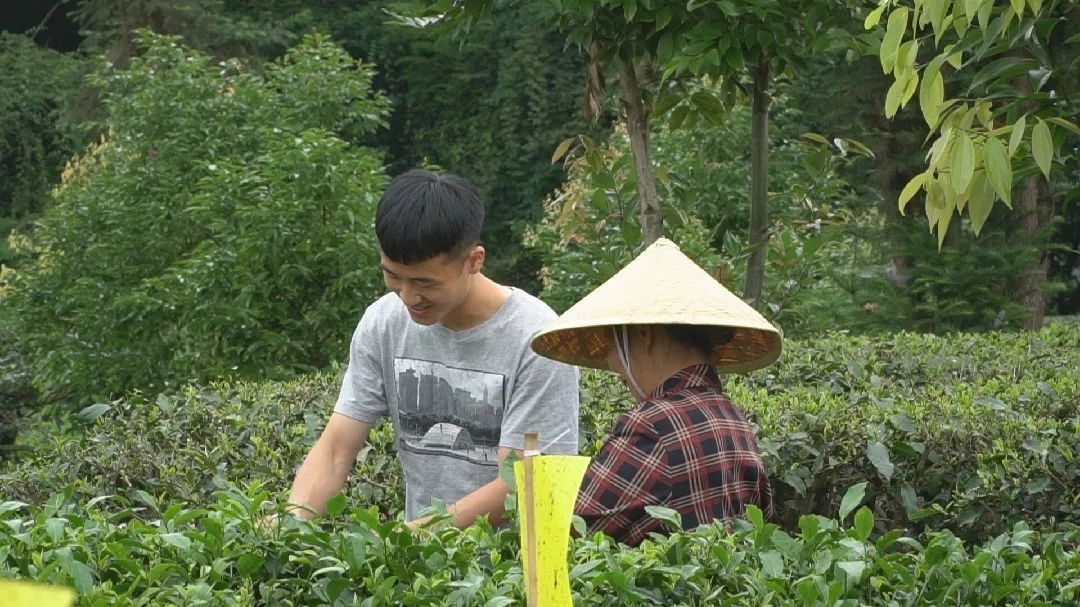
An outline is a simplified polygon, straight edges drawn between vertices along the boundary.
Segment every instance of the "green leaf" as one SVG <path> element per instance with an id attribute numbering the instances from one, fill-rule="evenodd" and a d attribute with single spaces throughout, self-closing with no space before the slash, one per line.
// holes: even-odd
<path id="1" fill-rule="evenodd" d="M 884 73 L 889 73 L 893 71 L 897 58 L 897 52 L 906 31 L 909 12 L 908 7 L 900 7 L 890 13 L 886 29 L 879 50 L 879 59 Z"/>
<path id="2" fill-rule="evenodd" d="M 672 12 L 670 8 L 665 5 L 657 10 L 656 15 L 656 22 L 655 31 L 659 31 L 666 27 L 670 23 L 672 16 Z"/>
<path id="3" fill-rule="evenodd" d="M 882 5 L 868 13 L 864 21 L 864 29 L 869 30 L 875 27 L 878 23 L 882 14 L 886 7 L 886 5 Z"/>
<path id="4" fill-rule="evenodd" d="M 760 553 L 761 569 L 762 575 L 766 578 L 778 578 L 783 576 L 784 567 L 782 554 L 779 551 L 771 550 Z"/>
<path id="5" fill-rule="evenodd" d="M 45 521 L 46 534 L 49 536 L 53 543 L 59 543 L 63 537 L 63 533 L 68 521 L 65 519 L 51 517 Z"/>
<path id="6" fill-rule="evenodd" d="M 1023 114 L 1017 119 L 1013 126 L 1008 146 L 1008 154 L 1009 158 L 1013 158 L 1021 143 L 1026 127 L 1026 121 L 1027 115 Z"/>
<path id="7" fill-rule="evenodd" d="M 500 464 L 499 475 L 501 479 L 510 489 L 511 494 L 516 491 L 516 476 L 514 472 L 515 462 L 522 460 L 515 451 L 510 451 Z M 596 192 L 600 197 L 606 199 L 603 192 Z"/>
<path id="8" fill-rule="evenodd" d="M 866 541 L 870 536 L 874 522 L 873 514 L 869 507 L 863 506 L 857 512 L 854 518 L 855 528 L 857 538 L 862 541 Z"/>
<path id="9" fill-rule="evenodd" d="M 903 215 L 907 204 L 923 186 L 927 177 L 926 173 L 921 173 L 916 175 L 906 184 L 901 193 L 899 199 L 899 211 Z"/>
<path id="10" fill-rule="evenodd" d="M 843 521 L 846 517 L 862 500 L 865 494 L 865 490 L 868 483 L 864 481 L 848 488 L 841 502 L 839 513 L 840 520 Z"/>
<path id="11" fill-rule="evenodd" d="M 879 473 L 887 480 L 891 479 L 894 470 L 894 466 L 890 460 L 888 448 L 880 442 L 875 441 L 870 443 L 866 450 L 866 454 Z"/>
<path id="12" fill-rule="evenodd" d="M 72 559 L 66 566 L 72 578 L 73 584 L 78 594 L 83 595 L 89 594 L 93 589 L 94 579 L 92 570 L 88 565 L 80 561 Z"/>
<path id="13" fill-rule="evenodd" d="M 759 507 L 753 504 L 747 504 L 745 511 L 745 516 L 753 525 L 755 529 L 760 529 L 764 527 L 764 518 L 763 513 Z"/>
<path id="14" fill-rule="evenodd" d="M 919 105 L 925 121 L 931 129 L 935 128 L 939 119 L 941 106 L 944 100 L 944 81 L 939 69 L 944 60 L 944 55 L 936 56 L 924 71 L 919 89 Z"/>
<path id="15" fill-rule="evenodd" d="M 958 201 L 956 195 L 950 191 L 943 191 L 942 195 L 944 207 L 938 216 L 937 234 L 938 236 L 938 249 L 940 251 L 955 209 Z"/>
<path id="16" fill-rule="evenodd" d="M 1048 126 L 1043 120 L 1037 119 L 1036 123 L 1032 130 L 1032 137 L 1031 141 L 1032 149 L 1032 153 L 1038 166 L 1046 178 L 1049 179 L 1053 153 L 1053 140 Z"/>
<path id="17" fill-rule="evenodd" d="M 367 543 L 363 536 L 352 533 L 347 535 L 343 543 L 345 560 L 353 570 L 360 570 L 365 560 Z"/>
<path id="18" fill-rule="evenodd" d="M 0 515 L 25 508 L 29 506 L 27 503 L 19 501 L 7 501 L 0 504 Z"/>
<path id="19" fill-rule="evenodd" d="M 237 561 L 237 571 L 241 577 L 248 577 L 260 570 L 265 562 L 265 557 L 259 555 L 249 554 L 243 554 Z"/>
<path id="20" fill-rule="evenodd" d="M 860 581 L 867 565 L 864 561 L 840 561 L 835 565 L 846 573 L 846 578 L 845 583 L 847 588 L 852 588 Z"/>
<path id="21" fill-rule="evenodd" d="M 654 505 L 650 505 L 645 507 L 646 512 L 651 516 L 667 523 L 670 529 L 675 530 L 682 530 L 681 515 L 675 510 L 667 507 Z"/>
<path id="22" fill-rule="evenodd" d="M 719 125 L 723 122 L 724 112 L 724 107 L 718 98 L 709 92 L 699 91 L 691 95 L 691 101 L 700 113 L 711 123 L 715 125 Z"/>
<path id="23" fill-rule="evenodd" d="M 1017 16 L 1022 16 L 1025 6 L 1025 0 L 1010 0 L 1010 3 Z"/>
<path id="24" fill-rule="evenodd" d="M 86 407 L 80 410 L 77 415 L 82 421 L 90 423 L 98 419 L 102 415 L 110 409 L 111 405 L 107 403 L 98 403 Z"/>
<path id="25" fill-rule="evenodd" d="M 976 18 L 978 10 L 983 0 L 964 0 L 964 11 L 970 21 L 974 22 Z"/>
<path id="26" fill-rule="evenodd" d="M 915 65 L 919 47 L 919 43 L 917 39 L 913 39 L 905 42 L 899 47 L 896 58 L 896 63 L 894 67 L 894 74 L 898 79 L 907 74 L 916 72 Z"/>
<path id="27" fill-rule="evenodd" d="M 975 154 L 974 145 L 968 133 L 961 132 L 954 143 L 951 166 L 951 184 L 954 192 L 960 194 L 966 191 L 970 183 L 974 170 L 974 160 Z"/>
<path id="28" fill-rule="evenodd" d="M 1061 117 L 1049 117 L 1047 121 L 1067 129 L 1075 135 L 1080 135 L 1080 127 L 1073 123 Z"/>
<path id="29" fill-rule="evenodd" d="M 1008 158 L 1008 153 L 1004 144 L 995 137 L 988 137 L 986 144 L 986 173 L 991 185 L 1000 198 L 1011 208 L 1012 178 L 1012 168 Z"/>
<path id="30" fill-rule="evenodd" d="M 972 228 L 977 236 L 979 234 L 992 209 L 995 198 L 993 187 L 983 171 L 977 171 L 973 178 L 971 192 L 967 205 L 967 210 L 972 223 Z"/>
<path id="31" fill-rule="evenodd" d="M 343 493 L 339 493 L 328 500 L 326 507 L 326 515 L 332 518 L 339 516 L 344 512 L 346 505 L 346 497 Z"/>
<path id="32" fill-rule="evenodd" d="M 168 545 L 184 550 L 189 549 L 192 544 L 192 539 L 181 533 L 166 533 L 161 535 L 162 540 Z"/>
<path id="33" fill-rule="evenodd" d="M 906 80 L 896 79 L 887 91 L 885 106 L 885 113 L 887 118 L 892 118 L 898 110 L 903 96 Z"/>
<path id="34" fill-rule="evenodd" d="M 819 594 L 817 582 L 813 576 L 806 576 L 795 583 L 797 589 L 804 605 L 815 605 Z"/>
<path id="35" fill-rule="evenodd" d="M 504 596 L 497 596 L 492 598 L 485 602 L 483 607 L 505 607 L 514 604 L 514 599 Z"/>
<path id="36" fill-rule="evenodd" d="M 917 497 L 915 489 L 910 484 L 906 483 L 900 487 L 900 497 L 906 513 L 910 516 L 917 508 Z"/>
<path id="37" fill-rule="evenodd" d="M 928 17 L 933 30 L 935 33 L 935 43 L 939 41 L 944 32 L 945 0 L 925 0 L 925 13 Z"/>

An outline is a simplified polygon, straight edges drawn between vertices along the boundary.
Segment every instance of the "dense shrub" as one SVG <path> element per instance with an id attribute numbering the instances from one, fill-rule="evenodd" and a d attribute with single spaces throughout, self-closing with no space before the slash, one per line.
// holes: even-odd
<path id="1" fill-rule="evenodd" d="M 760 426 L 759 441 L 778 496 L 777 522 L 790 532 L 803 514 L 835 514 L 847 487 L 866 482 L 866 500 L 881 528 L 948 529 L 970 541 L 983 541 L 1021 520 L 1048 528 L 1061 521 L 1080 522 L 1080 468 L 1075 460 L 1080 450 L 1080 323 L 1056 323 L 1037 333 L 957 334 L 941 337 L 908 333 L 876 338 L 833 335 L 810 341 L 788 341 L 779 364 L 747 376 L 728 377 L 727 390 Z M 143 490 L 166 502 L 206 503 L 214 492 L 238 483 L 269 483 L 280 496 L 328 417 L 338 388 L 338 376 L 330 372 L 285 383 L 220 382 L 156 396 L 137 395 L 87 409 L 86 417 L 101 416 L 80 438 L 56 438 L 51 445 L 0 474 L 0 496 L 40 504 L 70 484 L 77 500 Z M 350 501 L 374 505 L 389 516 L 400 510 L 401 474 L 392 451 L 391 427 L 380 426 L 348 489 Z M 586 371 L 583 381 L 582 452 L 595 454 L 618 412 L 631 406 L 627 392 L 613 374 Z"/>
<path id="2" fill-rule="evenodd" d="M 385 180 L 379 158 L 372 151 L 350 145 L 336 134 L 368 133 L 382 124 L 386 101 L 371 92 L 372 67 L 355 61 L 322 38 L 311 38 L 256 74 L 237 61 L 217 62 L 168 38 L 142 34 L 144 53 L 123 70 L 108 66 L 93 77 L 107 112 L 103 139 L 70 165 L 50 207 L 29 233 L 15 240 L 25 257 L 0 285 L 0 304 L 33 367 L 35 384 L 52 400 L 83 405 L 137 388 L 156 392 L 189 379 L 206 380 L 226 372 L 267 378 L 326 367 L 329 355 L 342 351 L 362 306 L 380 292 L 372 225 L 373 208 Z"/>
<path id="3" fill-rule="evenodd" d="M 761 443 L 783 506 L 779 510 L 787 527 L 802 513 L 834 511 L 845 486 L 867 481 L 868 499 L 879 521 L 889 526 L 948 528 L 971 539 L 983 539 L 1022 519 L 1033 523 L 1080 522 L 1080 368 L 1080 324 L 1052 324 L 1038 333 L 955 334 L 939 336 L 902 333 L 874 338 L 833 335 L 810 342 L 789 343 L 779 365 L 730 383 L 733 398 L 755 412 L 761 428 Z"/>

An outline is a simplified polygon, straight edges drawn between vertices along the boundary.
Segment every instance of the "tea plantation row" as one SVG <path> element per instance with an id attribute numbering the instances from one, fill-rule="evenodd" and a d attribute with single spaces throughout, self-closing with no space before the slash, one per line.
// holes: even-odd
<path id="1" fill-rule="evenodd" d="M 844 336 L 786 343 L 782 363 L 749 376 L 729 378 L 727 389 L 760 426 L 760 443 L 779 498 L 776 521 L 749 521 L 733 534 L 711 527 L 626 549 L 598 536 L 576 539 L 572 546 L 574 605 L 609 604 L 716 605 L 897 605 L 1076 604 L 1080 597 L 1080 381 L 1080 324 L 1060 321 L 1035 334 Z M 83 432 L 58 434 L 34 455 L 0 472 L 0 573 L 77 586 L 84 605 L 213 604 L 509 605 L 522 603 L 516 531 L 478 526 L 463 533 L 448 529 L 417 541 L 392 520 L 401 507 L 401 479 L 388 426 L 378 429 L 334 515 L 317 526 L 293 522 L 269 532 L 255 524 L 283 498 L 292 474 L 322 427 L 336 394 L 338 375 L 330 372 L 287 383 L 219 383 L 162 395 L 138 395 L 88 408 L 85 417 L 95 419 Z M 582 452 L 593 453 L 621 407 L 629 406 L 623 389 L 608 374 L 584 374 Z M 845 492 L 852 486 L 864 487 L 863 507 L 836 521 Z"/>

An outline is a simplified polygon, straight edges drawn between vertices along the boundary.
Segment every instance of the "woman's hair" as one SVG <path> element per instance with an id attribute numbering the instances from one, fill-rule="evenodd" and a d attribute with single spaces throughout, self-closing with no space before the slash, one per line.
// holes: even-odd
<path id="1" fill-rule="evenodd" d="M 712 356 L 716 347 L 729 343 L 733 339 L 735 330 L 729 327 L 677 324 L 656 325 L 662 327 L 671 339 L 684 346 L 695 350 L 708 358 Z"/>

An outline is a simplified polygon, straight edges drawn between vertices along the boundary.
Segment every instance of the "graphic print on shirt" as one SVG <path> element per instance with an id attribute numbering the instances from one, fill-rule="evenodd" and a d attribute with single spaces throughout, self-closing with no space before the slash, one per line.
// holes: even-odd
<path id="1" fill-rule="evenodd" d="M 393 360 L 398 393 L 398 414 L 400 426 L 400 448 L 414 453 L 447 456 L 465 460 L 475 464 L 496 466 L 501 427 L 505 406 L 504 394 L 505 378 L 502 374 L 452 367 L 436 362 L 400 357 Z"/>

